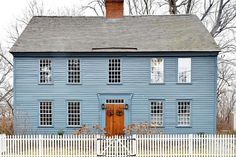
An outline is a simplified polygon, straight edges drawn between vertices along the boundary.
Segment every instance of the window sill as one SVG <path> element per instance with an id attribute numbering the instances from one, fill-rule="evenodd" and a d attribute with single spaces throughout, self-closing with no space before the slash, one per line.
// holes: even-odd
<path id="1" fill-rule="evenodd" d="M 149 85 L 165 85 L 165 83 L 149 83 Z"/>
<path id="2" fill-rule="evenodd" d="M 54 126 L 38 126 L 38 128 L 54 128 Z"/>
<path id="3" fill-rule="evenodd" d="M 66 85 L 82 85 L 82 83 L 66 83 Z"/>
<path id="4" fill-rule="evenodd" d="M 192 126 L 176 126 L 176 128 L 192 128 Z"/>
<path id="5" fill-rule="evenodd" d="M 107 85 L 122 85 L 122 83 L 107 83 Z"/>
<path id="6" fill-rule="evenodd" d="M 192 85 L 192 83 L 175 83 L 178 85 Z"/>
<path id="7" fill-rule="evenodd" d="M 161 128 L 165 128 L 165 126 L 151 126 L 151 128 L 158 128 L 156 129 Z"/>
<path id="8" fill-rule="evenodd" d="M 82 126 L 68 126 L 65 128 L 82 128 Z"/>
<path id="9" fill-rule="evenodd" d="M 48 84 L 44 83 L 46 84 L 42 83 L 38 83 L 38 85 L 54 85 L 54 83 L 46 83 Z"/>

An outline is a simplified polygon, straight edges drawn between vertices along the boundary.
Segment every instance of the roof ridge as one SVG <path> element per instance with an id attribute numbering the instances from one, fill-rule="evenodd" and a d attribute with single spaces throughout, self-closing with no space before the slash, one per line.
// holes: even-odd
<path id="1" fill-rule="evenodd" d="M 59 16 L 51 15 L 53 16 L 49 15 L 43 15 L 41 16 L 32 16 L 35 17 L 40 17 L 38 18 L 42 17 L 55 18 L 105 18 L 105 16 Z M 171 16 L 175 17 L 180 16 L 195 16 L 197 15 L 189 14 L 180 14 L 176 15 L 141 15 L 129 16 L 130 15 L 124 16 L 124 18 L 131 17 L 135 17 L 133 18 L 138 17 L 156 17 L 167 16 L 171 17 Z"/>

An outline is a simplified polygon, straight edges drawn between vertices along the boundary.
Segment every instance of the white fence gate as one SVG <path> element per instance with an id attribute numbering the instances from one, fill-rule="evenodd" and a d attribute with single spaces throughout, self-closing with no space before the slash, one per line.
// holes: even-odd
<path id="1" fill-rule="evenodd" d="M 136 156 L 136 135 L 132 135 L 134 136 L 117 136 L 109 137 L 101 136 L 97 136 L 97 156 L 106 157 L 121 157 Z"/>
<path id="2" fill-rule="evenodd" d="M 127 157 L 131 156 L 144 157 L 203 157 L 236 157 L 236 148 L 235 150 L 236 139 L 234 135 L 175 135 L 171 134 L 171 135 L 164 134 L 162 135 L 144 135 L 122 136 L 117 136 L 109 137 L 97 135 L 84 135 L 76 136 L 72 135 L 68 136 L 44 135 L 31 135 L 27 136 L 23 135 L 16 135 L 10 136 L 0 135 L 0 157 L 100 157 Z"/>

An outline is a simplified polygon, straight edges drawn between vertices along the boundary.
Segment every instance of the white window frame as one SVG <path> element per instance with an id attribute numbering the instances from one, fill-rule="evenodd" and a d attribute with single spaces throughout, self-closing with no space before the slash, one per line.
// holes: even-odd
<path id="1" fill-rule="evenodd" d="M 178 58 L 178 83 L 191 83 L 192 77 L 192 59 L 190 58 Z M 181 75 L 183 77 L 185 77 L 185 79 L 181 79 Z M 190 74 L 187 74 L 188 73 Z"/>
<path id="2" fill-rule="evenodd" d="M 67 83 L 70 84 L 80 84 L 81 82 L 81 63 L 80 59 L 76 58 L 70 58 L 72 59 L 68 59 L 67 62 Z M 74 60 L 73 61 L 77 60 L 78 62 L 78 69 L 70 69 L 70 61 Z M 69 77 L 71 76 L 73 78 L 71 79 L 74 81 L 70 82 L 70 78 Z M 78 82 L 76 82 L 77 79 L 80 81 Z M 70 75 L 71 74 L 69 73 L 73 73 L 72 75 Z M 77 78 L 76 77 L 77 75 L 79 77 Z M 76 75 L 74 76 L 73 74 L 74 74 Z"/>
<path id="3" fill-rule="evenodd" d="M 151 126 L 156 127 L 163 127 L 164 123 L 164 101 L 162 100 L 150 100 L 150 120 Z M 156 111 L 156 113 L 151 113 L 154 111 Z M 161 105 L 161 109 L 160 107 Z"/>
<path id="4" fill-rule="evenodd" d="M 108 61 L 108 84 L 121 84 L 122 82 L 122 60 L 119 58 L 109 58 Z M 112 67 L 110 67 L 110 64 L 113 64 L 109 62 L 113 60 L 115 60 L 120 61 L 118 62 L 120 63 L 115 65 L 119 65 L 119 69 L 118 70 L 117 67 L 113 67 L 115 68 L 117 68 L 115 70 L 109 69 L 112 68 Z M 118 73 L 116 74 L 110 75 L 110 73 Z M 113 80 L 115 81 L 112 81 Z"/>
<path id="5" fill-rule="evenodd" d="M 77 127 L 81 126 L 81 101 L 67 101 L 67 126 L 70 127 Z M 69 107 L 70 103 L 78 103 L 79 107 L 79 112 L 77 113 L 70 113 L 69 110 L 70 112 Z M 79 116 L 75 118 L 79 118 L 79 121 L 72 121 L 76 123 L 78 122 L 80 124 L 76 124 L 72 125 L 74 124 L 69 124 L 70 122 L 70 117 L 68 116 L 72 115 Z"/>
<path id="6" fill-rule="evenodd" d="M 46 59 L 40 59 L 39 62 L 39 84 L 52 84 L 52 60 L 50 59 L 44 58 Z M 49 67 L 48 69 L 42 70 L 43 65 L 45 64 L 48 63 Z M 42 78 L 45 77 L 46 77 L 46 73 L 49 73 L 47 74 L 48 76 L 47 80 L 46 78 L 45 81 L 44 83 Z"/>
<path id="7" fill-rule="evenodd" d="M 53 102 L 51 101 L 45 100 L 47 101 L 40 101 L 39 104 L 39 126 L 42 127 L 52 127 L 53 125 Z M 43 122 L 41 119 L 42 118 L 47 119 L 47 116 L 44 115 L 51 115 L 51 124 L 49 124 L 48 125 L 44 123 L 49 123 L 46 121 Z M 46 109 L 42 109 L 41 111 L 41 105 L 43 105 L 42 103 L 49 103 L 46 105 L 49 105 L 50 102 L 50 110 Z M 44 112 L 40 112 L 43 110 L 44 110 Z M 45 105 L 47 104 L 45 104 L 43 104 Z M 50 121 L 48 122 L 50 123 Z M 42 116 L 43 115 L 45 116 Z"/>
<path id="8" fill-rule="evenodd" d="M 177 103 L 177 125 L 180 127 L 187 127 L 191 126 L 191 101 L 189 100 L 178 100 Z M 182 103 L 181 106 L 182 104 L 182 109 L 178 106 L 180 106 L 180 103 Z M 182 111 L 182 112 L 180 111 L 181 109 Z M 189 104 L 186 104 L 187 103 Z M 190 107 L 187 107 L 188 106 Z"/>
<path id="9" fill-rule="evenodd" d="M 155 84 L 164 83 L 164 58 L 152 58 L 151 61 L 151 70 L 150 68 L 151 73 L 150 77 L 151 83 Z M 153 65 L 155 64 L 154 61 L 156 61 L 157 63 L 157 65 Z M 161 60 L 160 64 L 158 64 L 158 61 L 159 61 Z M 161 79 L 157 80 L 158 76 Z"/>

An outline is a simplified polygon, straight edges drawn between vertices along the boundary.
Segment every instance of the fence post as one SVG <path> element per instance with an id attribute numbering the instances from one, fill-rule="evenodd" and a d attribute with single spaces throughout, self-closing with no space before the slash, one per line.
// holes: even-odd
<path id="1" fill-rule="evenodd" d="M 233 136 L 233 144 L 232 142 L 233 146 L 233 155 L 236 155 L 235 143 L 236 139 L 235 135 L 231 135 Z"/>
<path id="2" fill-rule="evenodd" d="M 189 134 L 189 156 L 192 157 L 193 155 L 193 134 Z"/>
<path id="3" fill-rule="evenodd" d="M 0 157 L 2 156 L 3 148 L 2 149 L 3 145 L 3 140 L 2 136 L 4 135 L 0 134 Z"/>
<path id="4" fill-rule="evenodd" d="M 134 135 L 133 133 L 132 138 L 133 144 L 132 142 L 133 146 L 133 151 L 132 155 L 135 156 L 137 156 L 136 147 L 137 143 L 136 139 L 137 141 L 137 137 L 135 133 Z"/>
<path id="5" fill-rule="evenodd" d="M 100 155 L 100 147 L 101 137 L 98 133 L 96 136 L 96 148 L 95 146 L 96 150 L 96 156 Z"/>
<path id="6" fill-rule="evenodd" d="M 0 157 L 2 156 L 3 148 L 3 136 L 4 135 L 0 134 Z"/>
<path id="7" fill-rule="evenodd" d="M 42 149 L 42 142 L 43 138 L 42 140 L 42 135 L 38 135 L 39 145 L 39 151 L 38 149 L 39 153 L 39 156 L 42 156 L 43 151 L 42 153 L 43 150 Z"/>
<path id="8" fill-rule="evenodd" d="M 1 157 L 6 150 L 6 135 L 4 134 L 0 134 L 0 157 Z"/>

